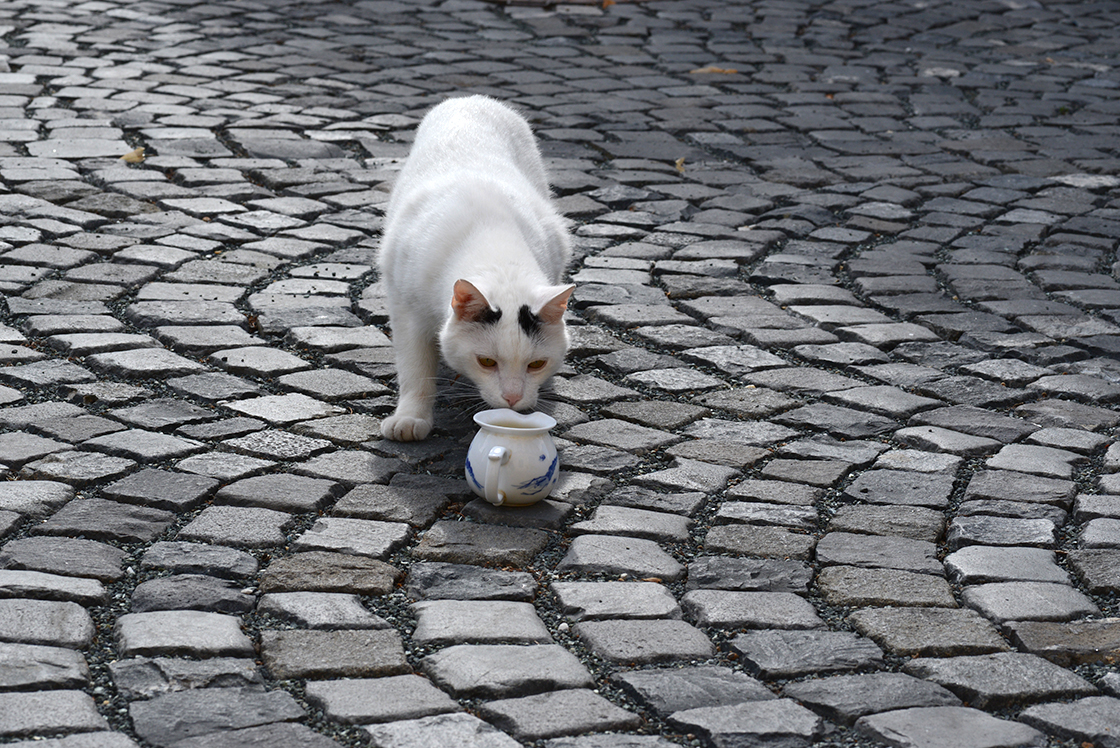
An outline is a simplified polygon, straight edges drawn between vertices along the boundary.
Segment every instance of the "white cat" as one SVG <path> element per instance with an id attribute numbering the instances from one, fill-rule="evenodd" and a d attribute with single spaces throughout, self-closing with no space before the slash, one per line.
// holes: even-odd
<path id="1" fill-rule="evenodd" d="M 380 253 L 380 269 L 389 309 L 399 386 L 399 400 L 394 414 L 382 422 L 382 435 L 398 441 L 424 440 L 432 426 L 439 353 L 448 365 L 476 384 L 481 396 L 491 407 L 530 411 L 537 403 L 539 386 L 560 367 L 569 343 L 563 317 L 573 286 L 558 284 L 571 254 L 566 222 L 554 209 L 541 158 L 527 122 L 510 108 L 485 96 L 446 100 L 427 114 L 420 125 L 409 157 L 392 190 Z"/>

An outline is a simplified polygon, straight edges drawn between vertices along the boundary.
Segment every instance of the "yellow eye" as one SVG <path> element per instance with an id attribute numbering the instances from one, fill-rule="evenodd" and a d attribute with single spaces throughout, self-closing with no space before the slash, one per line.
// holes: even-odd
<path id="1" fill-rule="evenodd" d="M 528 369 L 533 370 L 537 370 L 541 369 L 546 365 L 547 361 L 545 360 L 536 360 L 528 363 Z"/>
<path id="2" fill-rule="evenodd" d="M 488 357 L 478 357 L 478 364 L 484 368 L 493 368 L 497 366 L 497 362 L 493 359 Z"/>

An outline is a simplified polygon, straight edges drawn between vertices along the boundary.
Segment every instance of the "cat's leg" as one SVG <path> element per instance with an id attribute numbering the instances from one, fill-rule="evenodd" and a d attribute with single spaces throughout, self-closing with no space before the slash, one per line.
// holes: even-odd
<path id="1" fill-rule="evenodd" d="M 414 323 L 404 322 L 394 325 L 393 338 L 399 386 L 398 403 L 394 414 L 382 421 L 381 429 L 383 437 L 397 441 L 418 441 L 426 438 L 432 428 L 438 363 L 437 341 Z M 401 319 L 398 314 L 393 321 Z"/>

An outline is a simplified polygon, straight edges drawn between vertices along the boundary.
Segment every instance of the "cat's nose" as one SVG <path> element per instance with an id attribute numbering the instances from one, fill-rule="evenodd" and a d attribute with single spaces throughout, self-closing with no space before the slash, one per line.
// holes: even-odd
<path id="1" fill-rule="evenodd" d="M 519 395 L 504 395 L 504 399 L 508 404 L 510 408 L 514 408 L 523 398 Z"/>

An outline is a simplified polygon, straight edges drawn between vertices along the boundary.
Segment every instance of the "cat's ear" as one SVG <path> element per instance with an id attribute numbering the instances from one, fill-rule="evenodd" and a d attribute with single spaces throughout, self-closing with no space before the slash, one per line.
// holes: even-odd
<path id="1" fill-rule="evenodd" d="M 566 310 L 568 301 L 575 288 L 574 284 L 565 286 L 549 288 L 548 292 L 553 294 L 550 299 L 543 304 L 537 314 L 545 323 L 554 324 L 561 321 Z"/>
<path id="2" fill-rule="evenodd" d="M 454 283 L 451 305 L 458 320 L 466 322 L 478 321 L 491 310 L 489 303 L 483 294 L 471 283 L 460 278 Z"/>

